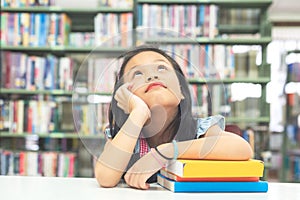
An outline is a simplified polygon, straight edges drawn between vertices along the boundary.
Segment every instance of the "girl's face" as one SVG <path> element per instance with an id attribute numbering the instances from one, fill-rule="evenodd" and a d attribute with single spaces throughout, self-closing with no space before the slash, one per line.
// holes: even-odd
<path id="1" fill-rule="evenodd" d="M 183 97 L 180 89 L 180 85 L 174 69 L 171 63 L 165 57 L 158 53 L 153 51 L 145 51 L 136 55 L 130 59 L 126 66 L 124 70 L 124 82 L 130 83 L 130 90 L 136 95 L 142 99 L 148 106 L 150 108 L 155 105 L 160 105 L 166 107 L 177 107 Z"/>

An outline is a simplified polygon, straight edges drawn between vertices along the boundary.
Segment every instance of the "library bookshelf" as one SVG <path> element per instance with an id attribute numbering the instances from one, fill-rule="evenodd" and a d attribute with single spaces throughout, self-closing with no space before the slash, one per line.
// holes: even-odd
<path id="1" fill-rule="evenodd" d="M 300 182 L 299 172 L 300 168 L 299 161 L 300 152 L 299 129 L 299 116 L 300 94 L 297 90 L 300 80 L 299 76 L 300 62 L 299 56 L 300 54 L 300 50 L 292 50 L 285 53 L 283 62 L 286 66 L 286 70 L 287 74 L 286 79 L 286 83 L 284 88 L 284 92 L 286 99 L 285 112 L 285 129 L 283 133 L 278 133 L 283 135 L 283 141 L 281 150 L 282 156 L 282 163 L 280 180 L 283 182 Z M 286 58 L 289 56 L 294 56 L 294 59 L 288 63 Z M 291 87 L 292 83 L 295 86 Z"/>
<path id="2" fill-rule="evenodd" d="M 102 132 L 107 122 L 105 115 L 107 108 L 107 102 L 97 108 L 98 123 L 94 125 L 88 124 L 87 119 L 83 119 L 79 130 L 70 120 L 65 123 L 64 119 L 73 118 L 70 103 L 74 94 L 74 83 L 80 66 L 86 63 L 86 55 L 91 54 L 100 55 L 100 60 L 94 57 L 90 63 L 105 62 L 106 56 L 112 60 L 129 48 L 141 43 L 152 44 L 159 44 L 167 48 L 180 49 L 187 49 L 187 52 L 176 52 L 186 54 L 196 48 L 201 47 L 196 52 L 204 49 L 215 54 L 206 54 L 212 58 L 212 64 L 219 61 L 215 59 L 219 53 L 224 57 L 228 54 L 231 59 L 227 61 L 222 61 L 220 65 L 227 65 L 220 68 L 222 73 L 229 69 L 230 73 L 225 74 L 221 79 L 211 76 L 188 76 L 189 82 L 200 100 L 195 112 L 201 111 L 200 117 L 215 114 L 224 114 L 228 123 L 236 123 L 243 129 L 247 129 L 248 125 L 255 130 L 255 157 L 261 158 L 261 152 L 268 150 L 268 145 L 265 141 L 268 136 L 269 106 L 266 102 L 266 86 L 270 79 L 270 65 L 266 62 L 267 47 L 271 40 L 270 30 L 271 26 L 268 20 L 267 9 L 273 2 L 269 0 L 251 0 L 244 1 L 228 0 L 191 0 L 185 1 L 169 0 L 165 1 L 147 0 L 134 0 L 131 8 L 117 8 L 103 7 L 87 9 L 59 8 L 54 5 L 18 7 L 2 6 L 1 10 L 2 20 L 1 34 L 12 16 L 23 15 L 29 20 L 25 24 L 29 29 L 25 36 L 20 34 L 20 27 L 7 29 L 21 38 L 17 44 L 5 33 L 6 37 L 1 37 L 1 56 L 15 57 L 35 62 L 48 63 L 62 63 L 68 66 L 65 70 L 70 70 L 69 81 L 62 80 L 61 75 L 57 77 L 56 83 L 25 86 L 14 85 L 10 81 L 16 79 L 6 80 L 8 65 L 1 61 L 1 77 L 3 77 L 1 84 L 1 109 L 13 112 L 17 105 L 23 106 L 32 101 L 40 101 L 44 104 L 50 103 L 49 111 L 54 117 L 47 122 L 51 124 L 51 129 L 44 128 L 42 132 L 37 132 L 30 129 L 18 129 L 9 116 L 2 116 L 1 144 L 3 160 L 15 152 L 27 151 L 25 147 L 26 143 L 43 144 L 42 153 L 50 151 L 56 153 L 75 152 L 75 165 L 73 176 L 94 176 L 91 172 L 87 175 L 79 173 L 80 169 L 80 141 L 104 140 Z M 234 60 L 243 59 L 232 53 L 233 46 L 258 47 L 261 56 L 260 65 L 255 65 L 256 71 L 254 76 L 240 76 L 234 72 Z M 128 41 L 106 45 L 101 45 L 103 41 L 107 40 L 108 35 L 101 35 L 103 30 L 109 30 L 111 35 L 123 32 L 148 28 L 167 28 L 162 25 L 167 25 L 168 29 L 188 35 L 190 37 L 166 37 L 162 38 L 146 37 L 133 33 Z M 55 35 L 43 41 L 38 42 L 36 38 L 30 36 L 36 32 L 30 29 L 30 19 L 40 19 L 41 14 L 56 20 L 58 28 L 62 16 L 66 16 L 70 22 L 63 30 L 56 30 Z M 218 85 L 222 85 L 229 92 L 231 85 L 236 83 L 255 84 L 261 86 L 261 97 L 254 100 L 256 104 L 246 104 L 242 102 L 232 102 L 229 97 L 231 92 L 219 93 Z M 244 108 L 250 105 L 258 107 L 260 112 L 255 116 L 243 115 L 235 110 Z M 225 102 L 210 102 L 205 94 L 205 88 L 210 90 L 213 95 L 227 96 Z M 178 16 L 173 13 L 181 13 L 182 19 L 187 20 L 179 23 L 188 24 L 188 26 L 171 25 L 164 21 L 159 24 L 155 24 L 162 19 L 177 20 Z M 87 96 L 96 92 L 89 85 L 88 80 L 81 77 L 81 86 L 86 87 L 87 92 L 79 96 Z M 109 29 L 119 20 L 123 20 L 128 23 L 121 28 L 121 23 L 117 24 L 113 30 Z M 98 27 L 102 19 L 111 22 L 107 27 Z M 162 13 L 153 21 L 151 13 L 158 11 Z M 35 156 L 30 155 L 30 159 L 39 159 L 38 152 Z M 102 95 L 110 96 L 110 90 L 106 90 Z M 226 107 L 225 111 L 216 109 L 217 106 Z M 30 135 L 37 135 L 39 139 L 30 139 Z M 6 168 L 1 174 L 7 174 L 10 169 Z M 93 158 L 89 158 L 90 166 L 92 168 Z M 88 108 L 84 108 L 80 112 L 88 112 Z M 225 16 L 233 21 L 224 21 Z M 53 37 L 64 38 L 63 40 L 55 38 L 53 42 Z M 50 26 L 48 34 L 53 31 Z M 41 170 L 38 175 L 44 175 Z M 32 153 L 36 150 L 27 150 Z M 113 82 L 113 77 L 112 79 L 106 82 Z M 47 174 L 56 175 L 52 172 Z M 192 20 L 193 24 L 187 22 Z M 78 44 L 81 40 L 85 42 Z M 187 11 L 191 11 L 189 16 Z M 168 15 L 171 11 L 173 15 Z M 9 118 L 12 122 L 8 123 Z"/>

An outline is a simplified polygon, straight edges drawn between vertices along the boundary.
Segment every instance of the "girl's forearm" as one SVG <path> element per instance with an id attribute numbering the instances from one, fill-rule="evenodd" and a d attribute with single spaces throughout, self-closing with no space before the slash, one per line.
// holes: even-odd
<path id="1" fill-rule="evenodd" d="M 227 160 L 247 160 L 251 158 L 253 154 L 251 147 L 248 142 L 241 137 L 237 135 L 229 133 L 221 134 L 220 135 L 201 138 L 187 141 L 179 142 L 177 143 L 178 147 L 178 158 L 185 159 L 206 159 Z M 174 153 L 174 148 L 172 143 L 167 143 L 159 146 L 158 148 L 162 153 L 168 157 L 172 157 Z"/>
<path id="2" fill-rule="evenodd" d="M 95 166 L 95 175 L 100 185 L 106 187 L 113 187 L 117 185 L 121 178 L 125 170 L 133 152 L 138 138 L 141 130 L 146 120 L 142 117 L 138 111 L 133 110 L 129 116 L 129 117 L 115 137 L 110 141 L 108 141 L 106 145 Z"/>

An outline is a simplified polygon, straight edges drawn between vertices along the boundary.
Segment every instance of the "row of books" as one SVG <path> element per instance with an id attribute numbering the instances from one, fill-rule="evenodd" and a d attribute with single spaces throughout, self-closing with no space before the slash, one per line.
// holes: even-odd
<path id="1" fill-rule="evenodd" d="M 289 157 L 288 162 L 288 166 L 290 166 L 289 169 L 290 169 L 288 175 L 289 180 L 296 181 L 300 181 L 300 156 L 298 155 L 293 155 Z"/>
<path id="2" fill-rule="evenodd" d="M 173 192 L 268 192 L 268 182 L 260 180 L 262 176 L 263 178 L 264 164 L 262 161 L 253 159 L 243 161 L 219 160 L 199 160 L 179 159 L 175 161 L 171 161 L 167 167 L 161 169 L 157 179 L 159 184 L 163 187 Z"/>
<path id="3" fill-rule="evenodd" d="M 82 102 L 78 103 L 68 101 L 62 102 L 34 100 L 4 100 L 0 99 L 0 131 L 5 131 L 14 134 L 22 134 L 27 133 L 30 135 L 49 134 L 58 132 L 63 133 L 69 133 L 78 134 L 79 136 L 96 135 L 100 135 L 108 123 L 108 115 L 109 103 L 103 103 L 99 104 L 93 103 L 89 103 L 83 104 Z"/>
<path id="4" fill-rule="evenodd" d="M 68 57 L 61 57 L 59 58 L 55 56 L 50 54 L 45 57 L 37 56 L 31 56 L 24 53 L 18 52 L 14 52 L 4 51 L 1 52 L 2 60 L 1 64 L 2 74 L 1 87 L 6 88 L 15 89 L 38 90 L 52 90 L 56 89 L 70 91 L 72 90 L 73 80 L 73 70 L 75 62 L 72 58 Z"/>
<path id="5" fill-rule="evenodd" d="M 213 79 L 234 78 L 258 78 L 258 66 L 256 61 L 259 53 L 258 49 L 245 48 L 243 52 L 238 52 L 234 46 L 220 45 L 161 45 L 161 48 L 167 51 L 180 65 L 187 78 L 204 78 Z"/>
<path id="6" fill-rule="evenodd" d="M 296 63 L 292 63 L 288 64 L 287 69 L 288 67 L 288 72 L 289 76 L 290 76 L 288 81 L 300 82 L 300 62 L 294 62 Z"/>
<path id="7" fill-rule="evenodd" d="M 25 132 L 32 134 L 38 134 L 43 133 L 43 134 L 55 131 L 55 124 L 57 124 L 56 120 L 58 120 L 56 115 L 58 114 L 57 112 L 56 103 L 52 101 L 47 101 L 25 100 L 1 100 L 0 105 L 0 131 L 7 131 L 13 134 L 21 134 Z"/>
<path id="8" fill-rule="evenodd" d="M 191 95 L 192 105 L 192 111 L 195 117 L 206 117 L 210 115 L 212 115 L 221 114 L 225 116 L 229 116 L 232 115 L 231 101 L 230 100 L 231 95 L 230 86 L 228 85 L 213 85 L 209 87 L 206 85 L 190 85 L 189 87 Z"/>
<path id="9" fill-rule="evenodd" d="M 1 6 L 4 7 L 24 7 L 43 6 L 54 6 L 58 4 L 60 2 L 56 0 L 2 0 L 1 2 Z M 120 8 L 118 7 L 127 8 L 132 8 L 133 6 L 133 0 L 98 0 L 98 4 L 99 6 L 108 7 L 113 7 Z"/>
<path id="10" fill-rule="evenodd" d="M 257 51 L 255 50 L 249 50 L 251 51 L 240 53 L 236 53 L 234 54 L 235 66 L 235 77 L 238 78 L 243 78 L 247 77 L 252 78 L 257 78 L 258 76 L 258 67 L 256 63 L 257 57 Z"/>
<path id="11" fill-rule="evenodd" d="M 288 141 L 291 146 L 296 146 L 300 144 L 300 124 L 299 124 L 300 122 L 297 123 L 297 119 L 300 115 L 300 113 L 297 117 L 296 115 L 294 119 L 293 118 L 294 124 L 287 124 L 286 127 L 286 136 L 287 134 Z"/>
<path id="12" fill-rule="evenodd" d="M 111 13 L 100 13 L 95 16 L 94 21 L 95 43 L 98 46 L 102 45 L 103 46 L 114 46 L 131 47 L 133 44 L 133 37 L 132 33 L 133 27 L 133 13 L 128 12 L 130 13 L 123 13 L 119 14 Z"/>
<path id="13" fill-rule="evenodd" d="M 291 111 L 291 116 L 294 117 L 298 115 L 299 114 L 300 106 L 300 94 L 296 92 L 292 93 L 288 93 L 287 96 L 287 104 L 289 107 L 290 113 Z M 295 87 L 294 89 L 296 89 Z"/>
<path id="14" fill-rule="evenodd" d="M 133 0 L 99 0 L 99 6 L 109 7 L 118 8 L 132 8 L 133 6 Z"/>
<path id="15" fill-rule="evenodd" d="M 258 92 L 261 91 L 261 86 L 256 84 L 246 83 L 233 83 L 235 84 L 217 85 L 217 84 L 209 86 L 205 85 L 192 85 L 188 88 L 190 88 L 193 110 L 196 116 L 203 117 L 211 115 L 221 114 L 228 117 L 243 117 L 256 118 L 264 114 L 260 110 L 261 103 L 260 99 L 261 93 L 257 95 Z M 246 89 L 244 93 L 240 91 Z M 256 89 L 260 91 L 252 91 Z M 210 110 L 210 112 L 207 111 Z"/>
<path id="16" fill-rule="evenodd" d="M 46 101 L 28 100 L 0 100 L 0 130 L 9 132 L 13 134 L 22 134 L 27 132 L 30 134 L 48 134 L 54 132 L 63 132 L 74 133 L 76 130 L 79 135 L 97 135 L 101 134 L 108 123 L 108 118 L 107 120 L 110 97 L 106 97 L 107 103 L 96 101 L 94 100 L 101 97 L 92 96 L 96 99 L 89 99 L 89 97 L 85 97 L 86 102 L 85 103 L 77 99 L 62 102 L 50 100 Z M 257 105 L 247 108 L 239 106 L 240 107 L 224 108 L 223 112 L 219 107 L 224 107 L 227 106 L 218 101 L 219 105 L 215 109 L 213 115 L 222 114 L 226 116 L 239 117 L 250 117 L 255 118 L 259 116 L 258 108 L 254 110 L 258 113 L 253 114 L 253 108 L 259 107 Z M 195 105 L 192 109 L 195 117 L 204 117 L 208 116 L 207 110 L 207 102 L 203 105 Z M 232 115 L 231 112 L 235 112 L 236 109 L 238 114 Z M 244 105 L 248 104 L 246 99 Z M 248 126 L 255 125 L 247 123 Z M 233 110 L 226 111 L 225 109 L 231 109 Z M 213 102 L 216 107 L 217 103 Z M 246 124 L 243 127 L 240 123 L 242 129 Z"/>
<path id="17" fill-rule="evenodd" d="M 7 150 L 0 150 L 0 175 L 10 175 L 33 176 L 43 176 L 52 177 L 56 176 L 63 177 L 72 177 L 76 176 L 77 168 L 77 157 L 76 153 L 70 152 L 61 153 L 55 152 L 40 152 L 20 151 L 16 152 Z"/>
<path id="18" fill-rule="evenodd" d="M 258 25 L 259 23 L 260 17 L 259 19 L 260 13 L 260 9 L 252 9 L 246 8 L 242 9 L 238 8 L 222 8 L 220 9 L 219 10 L 219 24 L 230 25 L 241 25 L 239 24 L 248 25 Z"/>
<path id="19" fill-rule="evenodd" d="M 99 135 L 103 134 L 104 130 L 108 125 L 108 116 L 109 104 L 107 103 L 102 103 L 98 104 L 96 103 L 78 104 L 74 103 L 73 105 L 73 114 L 74 122 L 73 120 L 68 124 L 72 125 L 74 123 L 75 127 L 76 125 L 76 130 L 79 135 L 80 136 Z M 70 109 L 69 109 L 64 112 L 72 112 Z"/>
<path id="20" fill-rule="evenodd" d="M 1 3 L 1 7 L 25 7 L 42 6 L 51 6 L 55 5 L 55 1 L 57 0 L 2 0 Z"/>
<path id="21" fill-rule="evenodd" d="M 71 30 L 71 21 L 67 14 L 63 13 L 60 14 L 56 13 L 47 14 L 45 13 L 13 13 L 1 12 L 1 33 L 0 44 L 4 45 L 19 46 L 19 45 L 26 46 L 53 46 L 68 45 L 69 41 L 69 34 Z"/>
<path id="22" fill-rule="evenodd" d="M 189 36 L 193 37 L 198 36 L 210 37 L 211 38 L 215 37 L 218 33 L 216 26 L 217 26 L 217 17 L 218 7 L 214 5 L 167 5 L 145 4 L 141 4 L 137 6 L 138 13 L 138 17 L 137 26 L 140 28 L 154 27 L 161 28 L 168 30 L 171 30 L 176 33 L 180 36 Z M 168 32 L 165 33 L 168 34 Z"/>
<path id="23" fill-rule="evenodd" d="M 69 46 L 74 47 L 91 47 L 95 45 L 95 33 L 93 32 L 71 32 L 70 35 L 69 42 Z"/>

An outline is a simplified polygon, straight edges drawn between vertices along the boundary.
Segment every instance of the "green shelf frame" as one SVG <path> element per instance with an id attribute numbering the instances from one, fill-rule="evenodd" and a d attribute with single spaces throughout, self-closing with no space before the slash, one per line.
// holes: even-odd
<path id="1" fill-rule="evenodd" d="M 247 83 L 262 84 L 266 84 L 270 82 L 272 80 L 268 77 L 262 77 L 258 78 L 242 78 L 226 79 L 220 80 L 208 79 L 204 79 L 192 78 L 187 81 L 191 84 L 224 84 L 241 83 Z"/>
<path id="2" fill-rule="evenodd" d="M 64 133 L 60 132 L 46 133 L 41 133 L 37 134 L 27 133 L 26 132 L 22 133 L 1 132 L 0 133 L 0 137 L 17 138 L 24 138 L 34 136 L 36 136 L 40 138 L 50 138 L 61 139 L 65 138 L 72 139 L 105 139 L 104 134 L 98 135 L 85 135 L 83 134 L 81 135 L 77 133 Z"/>
<path id="3" fill-rule="evenodd" d="M 259 33 L 260 29 L 259 25 L 258 24 L 256 25 L 239 25 L 223 24 L 219 24 L 217 28 L 218 28 L 218 32 L 221 34 L 225 33 L 228 34 L 236 33 L 239 34 L 243 33 L 246 34 L 252 34 Z"/>
<path id="4" fill-rule="evenodd" d="M 40 94 L 45 95 L 64 95 L 69 96 L 73 94 L 74 93 L 70 91 L 58 90 L 37 90 L 33 91 L 21 89 L 12 89 L 0 88 L 0 93 L 3 94 L 17 94 L 38 95 Z"/>
<path id="5" fill-rule="evenodd" d="M 12 46 L 2 45 L 1 48 L 1 50 L 13 51 L 18 51 L 35 52 L 54 53 L 100 53 L 122 53 L 129 49 L 128 48 L 122 47 L 76 47 L 64 46 L 60 46 L 46 47 L 48 46 L 43 47 L 23 46 Z"/>
<path id="6" fill-rule="evenodd" d="M 32 7 L 5 7 L 1 8 L 1 12 L 24 12 L 43 13 L 70 13 L 74 14 L 78 13 L 83 14 L 88 14 L 107 13 L 120 13 L 133 12 L 133 8 L 117 8 L 105 7 L 91 8 L 87 9 L 83 8 L 65 8 L 53 6 L 48 7 L 42 6 L 36 6 Z"/>
<path id="7" fill-rule="evenodd" d="M 295 53 L 298 54 L 300 53 L 300 49 L 296 49 L 298 50 L 293 50 L 287 51 L 287 54 Z"/>
<path id="8" fill-rule="evenodd" d="M 241 122 L 248 123 L 269 123 L 270 119 L 270 117 L 268 116 L 263 116 L 261 117 L 252 118 L 250 117 L 226 117 L 226 122 L 229 123 L 243 123 Z"/>
<path id="9" fill-rule="evenodd" d="M 111 96 L 111 93 L 95 93 L 91 92 L 83 93 L 76 93 L 72 91 L 56 90 L 37 90 L 33 91 L 21 89 L 14 89 L 0 88 L 0 94 L 15 94 L 32 95 L 46 95 L 63 96 L 70 96 L 74 94 L 83 95 L 90 95 L 95 94 L 100 95 Z"/>
<path id="10" fill-rule="evenodd" d="M 199 37 L 195 39 L 189 38 L 179 38 L 163 37 L 161 38 L 154 38 L 143 40 L 144 42 L 149 43 L 173 44 L 215 44 L 234 45 L 265 45 L 269 44 L 272 40 L 272 38 L 271 37 L 253 38 L 211 38 Z"/>
<path id="11" fill-rule="evenodd" d="M 243 1 L 235 0 L 183 0 L 185 1 L 179 0 L 163 0 L 165 1 L 157 0 L 137 0 L 137 3 L 158 4 L 207 4 L 207 5 L 211 4 L 218 5 L 224 7 L 246 8 L 258 8 L 267 7 L 271 5 L 272 4 L 272 0 L 241 0 Z"/>

